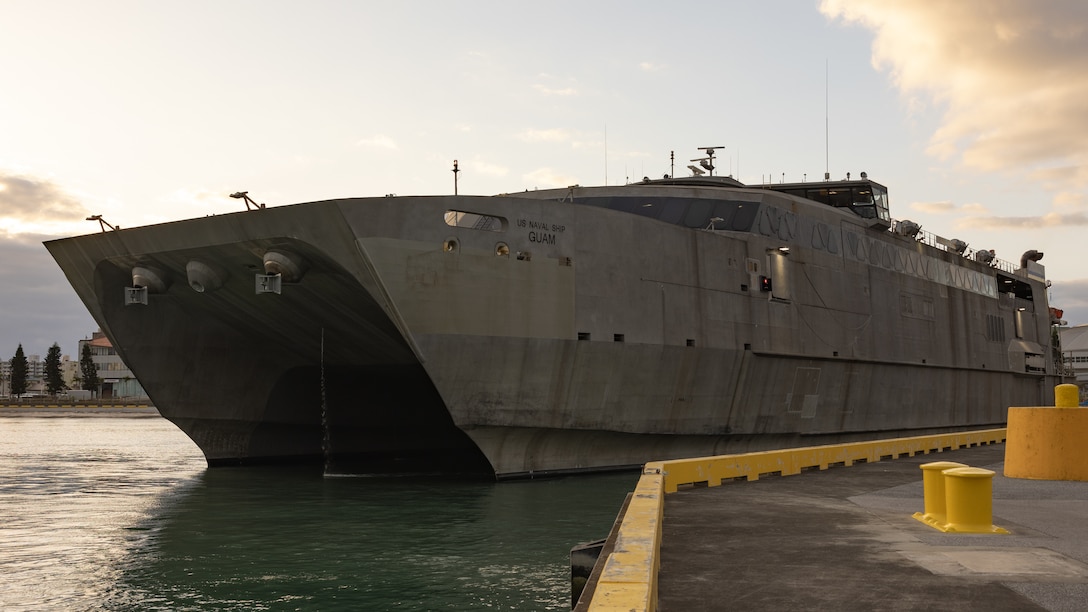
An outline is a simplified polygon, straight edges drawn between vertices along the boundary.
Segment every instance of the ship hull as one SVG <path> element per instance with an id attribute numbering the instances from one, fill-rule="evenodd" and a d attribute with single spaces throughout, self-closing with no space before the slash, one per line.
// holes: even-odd
<path id="1" fill-rule="evenodd" d="M 733 199 L 814 220 L 809 240 L 804 221 L 791 231 L 756 220 L 750 233 L 698 231 L 597 207 L 523 197 L 383 198 L 317 202 L 47 242 L 70 282 L 163 414 L 193 439 L 212 465 L 307 463 L 358 472 L 459 472 L 507 477 L 623 468 L 654 460 L 1001 425 L 1008 406 L 1045 402 L 1052 379 L 1036 362 L 1048 339 L 1044 291 L 1020 274 L 1017 298 L 992 289 L 1004 278 L 983 267 L 962 265 L 950 256 L 872 230 L 829 212 L 737 189 Z M 287 254 L 299 266 L 276 293 L 258 291 L 268 272 L 269 253 Z M 161 281 L 142 304 L 124 304 L 136 270 L 152 270 Z M 476 214 L 476 227 L 450 222 L 450 211 Z M 787 260 L 774 252 L 783 241 L 793 245 Z M 774 276 L 776 286 L 761 292 L 760 279 Z"/>

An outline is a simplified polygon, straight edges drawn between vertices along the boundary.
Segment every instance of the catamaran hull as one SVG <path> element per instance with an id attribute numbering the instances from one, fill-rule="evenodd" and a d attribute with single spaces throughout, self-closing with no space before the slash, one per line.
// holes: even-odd
<path id="1" fill-rule="evenodd" d="M 984 267 L 933 281 L 926 277 L 951 268 L 950 258 L 824 213 L 811 213 L 832 236 L 802 242 L 794 233 L 788 261 L 774 255 L 783 230 L 751 234 L 695 231 L 601 208 L 521 197 L 339 199 L 63 239 L 46 244 L 73 286 L 163 415 L 179 426 L 203 451 L 210 465 L 313 462 L 360 472 L 449 471 L 515 476 L 620 468 L 662 459 L 1001 425 L 1009 406 L 1046 402 L 1052 377 L 1032 366 L 1048 338 L 1044 290 L 1026 308 L 987 289 Z M 451 210 L 500 221 L 497 229 L 450 224 Z M 149 285 L 145 303 L 125 303 L 138 272 Z M 734 197 L 774 210 L 774 197 L 740 191 Z M 263 293 L 271 264 L 283 286 Z M 1018 328 L 1017 337 L 996 336 L 996 322 Z M 884 261 L 869 261 L 872 251 L 888 241 Z M 759 282 L 773 273 L 778 286 L 763 292 Z"/>

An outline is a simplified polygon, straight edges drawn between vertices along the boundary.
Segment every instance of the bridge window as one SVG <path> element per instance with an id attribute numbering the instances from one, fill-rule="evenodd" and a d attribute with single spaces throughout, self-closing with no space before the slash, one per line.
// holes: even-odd
<path id="1" fill-rule="evenodd" d="M 444 219 L 446 224 L 452 227 L 466 228 L 486 231 L 501 232 L 506 230 L 507 226 L 507 220 L 501 217 L 469 212 L 452 210 L 447 210 L 444 215 Z"/>

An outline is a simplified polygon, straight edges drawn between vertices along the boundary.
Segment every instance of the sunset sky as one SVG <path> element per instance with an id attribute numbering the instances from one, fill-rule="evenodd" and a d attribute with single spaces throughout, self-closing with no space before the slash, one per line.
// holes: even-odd
<path id="1" fill-rule="evenodd" d="M 452 159 L 460 160 L 460 193 L 481 194 L 571 185 L 619 184 L 669 172 L 669 151 L 676 151 L 678 175 L 703 146 L 720 146 L 718 167 L 747 183 L 843 177 L 863 171 L 890 188 L 893 218 L 914 220 L 933 233 L 966 241 L 1015 263 L 1029 249 L 1043 250 L 1053 305 L 1064 308 L 1070 324 L 1088 323 L 1088 274 L 1078 247 L 1088 228 L 1088 8 L 1084 0 L 957 0 L 809 0 L 749 2 L 509 1 L 115 1 L 14 0 L 0 14 L 0 318 L 0 358 L 9 359 L 20 341 L 27 353 L 44 355 L 54 341 L 74 357 L 76 342 L 97 328 L 42 245 L 47 238 L 99 231 L 90 213 L 125 227 L 242 209 L 228 194 L 242 189 L 269 206 L 338 197 L 452 193 Z"/>

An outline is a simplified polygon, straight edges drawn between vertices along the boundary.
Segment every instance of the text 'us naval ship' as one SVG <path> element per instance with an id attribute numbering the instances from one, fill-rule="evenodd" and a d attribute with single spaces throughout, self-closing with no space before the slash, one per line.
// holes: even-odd
<path id="1" fill-rule="evenodd" d="M 311 462 L 350 472 L 467 472 L 512 477 L 621 468 L 656 460 L 1003 425 L 1008 406 L 1051 405 L 1056 373 L 1041 253 L 1030 251 L 1015 265 L 890 217 L 887 189 L 862 173 L 860 179 L 749 186 L 713 173 L 713 147 L 706 147 L 709 174 L 649 180 L 621 186 L 573 187 L 486 196 L 373 197 L 331 200 L 267 208 L 255 204 L 240 212 L 50 241 L 45 246 L 160 411 L 196 442 L 211 466 Z"/>

